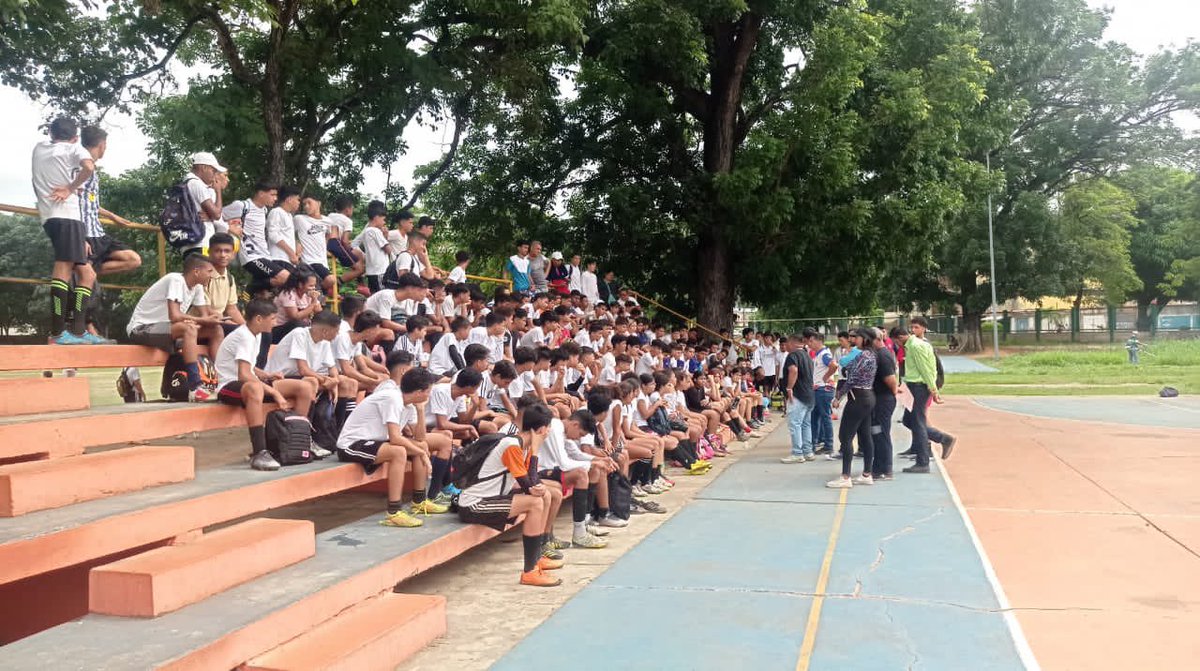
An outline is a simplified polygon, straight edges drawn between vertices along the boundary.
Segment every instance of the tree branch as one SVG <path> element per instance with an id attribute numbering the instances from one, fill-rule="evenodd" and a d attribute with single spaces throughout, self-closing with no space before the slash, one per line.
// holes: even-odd
<path id="1" fill-rule="evenodd" d="M 206 6 L 201 10 L 203 15 L 212 25 L 217 37 L 218 46 L 224 55 L 231 72 L 238 81 L 249 88 L 257 88 L 261 82 L 261 78 L 252 72 L 244 63 L 239 53 L 230 28 L 214 6 Z"/>
<path id="2" fill-rule="evenodd" d="M 462 135 L 467 124 L 466 115 L 466 105 L 460 102 L 454 114 L 455 128 L 450 146 L 439 165 L 416 186 L 408 200 L 401 209 L 410 209 L 424 193 L 430 189 L 433 185 L 451 166 L 459 148 Z"/>
<path id="3" fill-rule="evenodd" d="M 122 88 L 130 82 L 141 78 L 157 71 L 161 71 L 167 66 L 182 44 L 191 33 L 194 27 L 202 20 L 202 16 L 195 16 L 188 21 L 180 33 L 168 47 L 163 57 L 154 65 L 120 76 L 118 88 Z"/>

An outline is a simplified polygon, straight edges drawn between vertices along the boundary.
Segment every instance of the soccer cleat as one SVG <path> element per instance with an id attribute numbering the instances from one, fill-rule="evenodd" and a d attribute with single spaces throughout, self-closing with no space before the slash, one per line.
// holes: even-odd
<path id="1" fill-rule="evenodd" d="M 556 550 L 561 550 L 566 549 L 570 547 L 570 542 L 559 539 L 556 537 L 552 536 L 548 542 L 547 540 L 546 546 L 550 547 Z"/>
<path id="2" fill-rule="evenodd" d="M 389 527 L 408 528 L 419 527 L 423 525 L 423 521 L 414 517 L 405 511 L 399 511 L 387 515 L 384 519 L 380 521 L 380 525 Z"/>
<path id="3" fill-rule="evenodd" d="M 75 335 L 66 330 L 65 330 L 51 341 L 52 343 L 58 345 L 85 345 L 90 344 L 86 339 Z"/>
<path id="4" fill-rule="evenodd" d="M 442 492 L 452 497 L 461 493 L 462 490 L 451 483 L 446 485 L 443 489 Z"/>
<path id="5" fill-rule="evenodd" d="M 600 549 L 607 546 L 607 541 L 597 537 L 589 533 L 573 535 L 572 546 L 575 547 L 589 549 Z"/>
<path id="6" fill-rule="evenodd" d="M 602 527 L 596 522 L 590 519 L 589 518 L 585 524 L 585 532 L 597 537 L 605 537 L 609 535 L 608 529 Z"/>
<path id="7" fill-rule="evenodd" d="M 550 559 L 545 557 L 540 557 L 537 563 L 537 568 L 543 571 L 556 570 L 561 568 L 565 565 L 565 561 L 561 560 Z"/>
<path id="8" fill-rule="evenodd" d="M 448 512 L 448 506 L 439 504 L 430 499 L 425 499 L 418 503 L 413 503 L 411 507 L 411 513 L 414 515 L 422 514 L 426 515 L 435 514 L 442 514 Z"/>
<path id="9" fill-rule="evenodd" d="M 84 340 L 87 344 L 94 345 L 109 345 L 116 344 L 118 341 L 104 338 L 86 331 L 80 338 Z"/>
<path id="10" fill-rule="evenodd" d="M 617 528 L 624 528 L 628 526 L 628 522 L 625 520 L 615 516 L 610 513 L 599 520 L 597 524 L 602 527 Z"/>
<path id="11" fill-rule="evenodd" d="M 443 491 L 438 493 L 433 499 L 435 504 L 446 506 L 448 509 L 452 501 L 452 496 Z"/>
<path id="12" fill-rule="evenodd" d="M 564 557 L 561 551 L 550 546 L 550 543 L 544 543 L 542 547 L 542 556 L 548 559 L 561 561 Z"/>
<path id="13" fill-rule="evenodd" d="M 201 387 L 190 391 L 189 394 L 189 401 L 200 403 L 207 402 L 213 399 L 213 395 Z"/>
<path id="14" fill-rule="evenodd" d="M 545 587 L 553 587 L 561 585 L 562 580 L 546 573 L 540 568 L 535 568 L 533 571 L 523 572 L 520 578 L 520 584 L 528 586 Z"/>
<path id="15" fill-rule="evenodd" d="M 631 489 L 631 496 L 637 499 L 642 499 L 647 497 L 648 493 L 644 491 L 643 486 L 634 484 Z"/>
<path id="16" fill-rule="evenodd" d="M 667 512 L 666 508 L 660 504 L 654 501 L 642 502 L 642 507 L 645 512 L 657 514 L 663 514 Z"/>
<path id="17" fill-rule="evenodd" d="M 277 460 L 266 450 L 261 450 L 252 456 L 250 463 L 251 469 L 262 471 L 277 471 L 281 467 Z"/>
<path id="18" fill-rule="evenodd" d="M 630 516 L 646 514 L 644 513 L 648 512 L 643 508 L 641 500 L 632 499 L 630 503 Z"/>

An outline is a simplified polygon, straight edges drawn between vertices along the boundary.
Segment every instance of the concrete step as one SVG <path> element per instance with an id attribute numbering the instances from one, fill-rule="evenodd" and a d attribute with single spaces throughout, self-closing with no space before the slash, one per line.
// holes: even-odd
<path id="1" fill-rule="evenodd" d="M 446 600 L 443 596 L 388 593 L 362 603 L 277 648 L 248 662 L 240 671 L 391 671 L 408 658 L 446 633 Z"/>
<path id="2" fill-rule="evenodd" d="M 90 393 L 88 380 L 83 377 L 31 378 L 0 379 L 0 417 L 67 411 L 83 410 L 90 407 Z"/>
<path id="3" fill-rule="evenodd" d="M 0 466 L 0 517 L 12 517 L 36 511 L 56 508 L 167 484 L 191 480 L 194 476 L 194 455 L 191 446 L 140 446 L 60 459 L 19 463 Z"/>
<path id="4" fill-rule="evenodd" d="M 492 528 L 461 524 L 455 515 L 427 516 L 423 527 L 408 529 L 381 527 L 383 500 L 380 514 L 317 535 L 315 556 L 149 621 L 92 614 L 11 643 L 3 647 L 3 659 L 7 668 L 99 671 L 133 669 L 205 670 L 234 668 L 303 635 L 363 601 L 392 590 L 397 583 L 449 560 L 497 535 Z M 427 637 L 429 632 L 416 632 L 418 640 Z"/>
<path id="5" fill-rule="evenodd" d="M 200 470 L 193 480 L 77 504 L 66 508 L 39 511 L 14 518 L 0 519 L 0 586 L 138 548 L 168 541 L 182 534 L 268 510 L 351 489 L 386 478 L 386 466 L 368 477 L 359 465 L 328 460 L 269 472 L 252 471 L 247 464 Z"/>
<path id="6" fill-rule="evenodd" d="M 19 417 L 0 418 L 0 463 L 5 461 L 69 457 L 82 454 L 87 447 L 157 439 L 195 432 L 241 426 L 245 426 L 245 415 L 241 409 L 214 403 L 178 403 L 153 402 L 113 406 L 84 411 L 49 413 Z"/>
<path id="7" fill-rule="evenodd" d="M 163 351 L 139 345 L 86 345 L 70 346 L 48 345 L 2 345 L 0 349 L 0 371 L 14 371 L 73 368 L 119 368 L 129 366 L 162 366 L 166 361 L 167 355 Z"/>
<path id="8" fill-rule="evenodd" d="M 130 617 L 156 617 L 196 602 L 234 586 L 311 557 L 315 553 L 314 524 L 309 520 L 254 519 L 200 536 L 198 540 L 159 548 L 92 569 L 89 578 L 89 607 L 91 612 Z"/>

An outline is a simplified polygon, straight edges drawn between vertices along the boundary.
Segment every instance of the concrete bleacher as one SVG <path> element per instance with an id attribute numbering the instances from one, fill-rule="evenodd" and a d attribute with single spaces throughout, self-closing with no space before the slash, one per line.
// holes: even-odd
<path id="1" fill-rule="evenodd" d="M 92 408 L 85 378 L 29 377 L 0 380 L 0 527 L 0 602 L 27 605 L 0 613 L 3 668 L 147 669 L 151 668 L 356 669 L 391 668 L 445 632 L 445 601 L 440 597 L 391 594 L 396 583 L 453 558 L 497 534 L 491 529 L 459 523 L 454 515 L 430 517 L 418 530 L 380 527 L 384 498 L 380 492 L 378 512 L 315 535 L 311 521 L 255 517 L 268 511 L 361 488 L 380 488 L 387 468 L 367 476 L 360 466 L 330 460 L 268 472 L 253 471 L 242 462 L 197 469 L 198 456 L 190 446 L 120 445 L 244 426 L 243 412 L 214 404 L 148 403 Z M 0 346 L 0 371 L 162 365 L 163 353 L 139 346 Z"/>

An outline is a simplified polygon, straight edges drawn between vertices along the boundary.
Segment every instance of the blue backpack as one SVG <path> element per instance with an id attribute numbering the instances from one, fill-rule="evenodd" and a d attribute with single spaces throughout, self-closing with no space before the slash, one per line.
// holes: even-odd
<path id="1" fill-rule="evenodd" d="M 160 216 L 159 227 L 167 243 L 176 250 L 182 250 L 198 246 L 202 243 L 205 236 L 205 227 L 199 216 L 199 204 L 195 203 L 187 187 L 188 181 L 196 178 L 192 177 L 170 187 L 167 192 L 167 202 Z"/>

